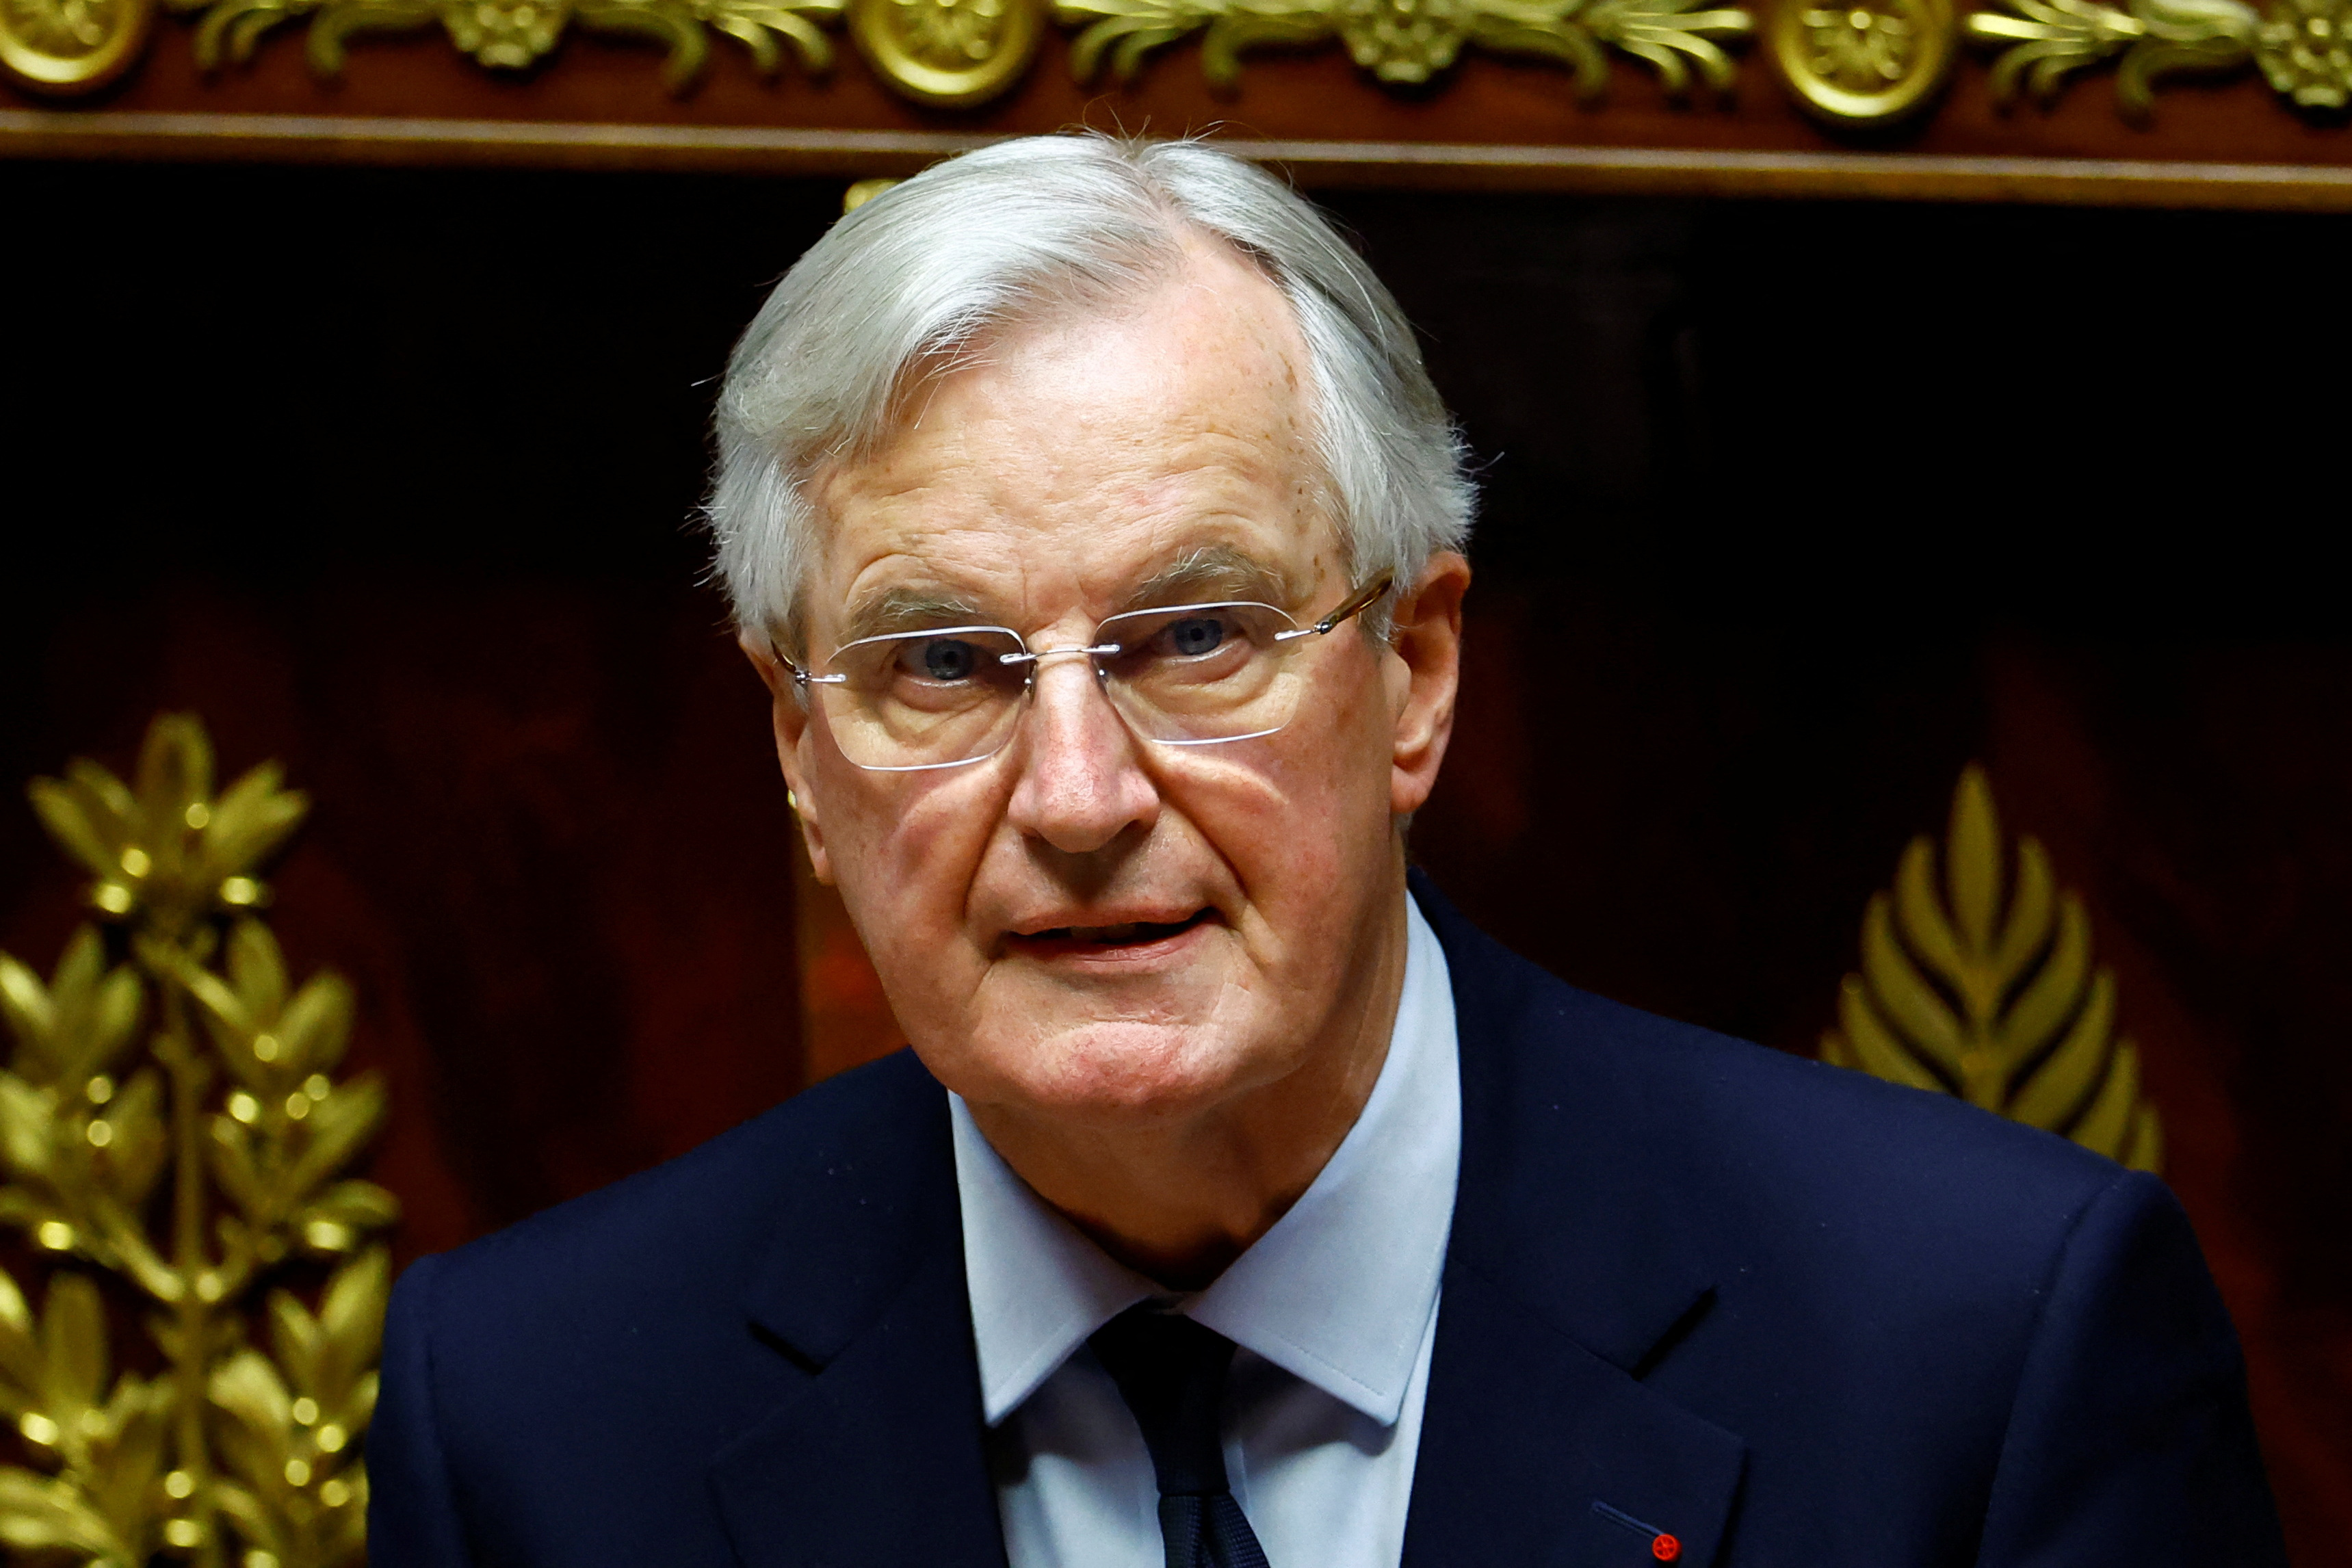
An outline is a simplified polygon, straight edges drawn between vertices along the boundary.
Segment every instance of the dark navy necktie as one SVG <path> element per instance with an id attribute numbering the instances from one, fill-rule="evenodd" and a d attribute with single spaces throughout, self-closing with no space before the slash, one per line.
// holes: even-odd
<path id="1" fill-rule="evenodd" d="M 1145 1304 L 1129 1310 L 1093 1335 L 1089 1342 L 1139 1423 L 1153 1463 L 1160 1495 L 1159 1512 L 1167 1568 L 1268 1568 L 1265 1552 L 1229 1488 L 1219 1429 L 1225 1374 L 1234 1343 L 1192 1320 Z"/>

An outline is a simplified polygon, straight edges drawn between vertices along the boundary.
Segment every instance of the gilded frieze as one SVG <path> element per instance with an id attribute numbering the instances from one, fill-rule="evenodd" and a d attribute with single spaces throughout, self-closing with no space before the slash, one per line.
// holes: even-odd
<path id="1" fill-rule="evenodd" d="M 1066 69 L 1080 86 L 1135 84 L 1169 50 L 1196 49 L 1200 72 L 1217 89 L 1239 90 L 1254 51 L 1317 48 L 1345 54 L 1370 88 L 1431 96 L 1475 53 L 1538 61 L 1559 68 L 1566 97 L 1600 105 L 1622 58 L 1651 73 L 1670 98 L 1687 101 L 1698 89 L 1730 108 L 1740 68 L 1734 56 L 1752 34 L 1789 97 L 1831 133 L 1890 147 L 1885 132 L 1917 127 L 1955 94 L 1988 93 L 2004 110 L 2027 98 L 2047 106 L 2081 73 L 2111 67 L 2122 117 L 2144 124 L 2167 78 L 2260 74 L 2283 104 L 2332 126 L 2352 104 L 2352 0 L 1792 0 L 1755 6 L 1714 0 L 0 0 L 0 76 L 58 99 L 92 92 L 135 67 L 160 9 L 191 20 L 187 46 L 206 72 L 246 65 L 272 36 L 299 31 L 309 65 L 323 79 L 344 71 L 351 43 L 377 35 L 438 30 L 459 54 L 497 73 L 562 68 L 551 58 L 574 31 L 635 39 L 660 49 L 659 80 L 674 94 L 690 93 L 707 74 L 717 35 L 731 38 L 761 73 L 818 76 L 835 66 L 838 26 L 873 77 L 922 109 L 955 111 L 999 101 L 1040 68 Z M 1969 45 L 1987 57 L 1981 72 L 1957 80 Z M 1562 122 L 1560 145 L 1608 144 Z"/>
<path id="2" fill-rule="evenodd" d="M 838 15 L 844 0 L 166 0 L 173 9 L 198 16 L 194 43 L 198 63 L 206 69 L 249 59 L 264 34 L 289 20 L 308 20 L 307 55 L 315 72 L 331 78 L 343 68 L 348 40 L 366 34 L 401 32 L 440 26 L 457 48 L 486 67 L 514 69 L 530 66 L 551 50 L 570 26 L 650 40 L 666 49 L 663 79 L 673 91 L 686 91 L 699 78 L 707 63 L 713 30 L 742 43 L 760 69 L 773 73 L 788 47 L 809 71 L 824 71 L 833 61 L 831 43 L 818 26 Z"/>
<path id="3" fill-rule="evenodd" d="M 1091 81 L 1105 66 L 1120 80 L 1132 79 L 1150 53 L 1196 34 L 1200 37 L 1202 70 L 1213 82 L 1230 86 L 1239 78 L 1243 52 L 1261 46 L 1341 43 L 1358 66 L 1381 82 L 1410 86 L 1426 82 L 1453 65 L 1465 46 L 1498 53 L 1548 58 L 1570 69 L 1580 98 L 1594 102 L 1606 91 L 1609 48 L 1646 62 L 1672 94 L 1687 92 L 1694 72 L 1719 92 L 1730 89 L 1736 68 L 1720 44 L 1746 37 L 1754 25 L 1748 12 L 1734 7 L 1703 7 L 1703 0 L 1059 0 L 1055 14 L 1078 31 L 1071 48 L 1071 68 L 1080 81 Z"/>
<path id="4" fill-rule="evenodd" d="M 829 68 L 833 47 L 821 28 L 844 18 L 861 54 L 896 91 L 921 104 L 969 108 L 1002 96 L 1028 71 L 1047 31 L 1049 0 L 159 0 L 168 9 L 195 17 L 193 50 L 205 69 L 249 61 L 264 37 L 288 21 L 307 23 L 306 56 L 321 78 L 341 73 L 352 38 L 440 26 L 457 49 L 485 67 L 513 71 L 538 65 L 572 27 L 646 39 L 666 49 L 664 78 L 673 91 L 689 90 L 704 70 L 714 30 L 737 39 L 762 71 L 774 72 L 787 48 L 811 74 Z M 1339 44 L 1373 79 L 1391 85 L 1422 85 L 1449 69 L 1465 47 L 1552 60 L 1568 68 L 1579 97 L 1595 102 L 1605 93 L 1612 49 L 1648 64 L 1671 94 L 1685 95 L 1696 80 L 1727 94 L 1736 68 L 1723 47 L 1753 30 L 1750 12 L 1702 0 L 1060 0 L 1050 16 L 1073 29 L 1069 67 L 1082 83 L 1103 72 L 1129 80 L 1151 52 L 1198 35 L 1204 71 L 1220 85 L 1236 81 L 1244 51 L 1265 45 Z M 67 92 L 100 85 L 135 58 L 157 0 L 0 0 L 0 67 L 27 82 Z"/>
<path id="5" fill-rule="evenodd" d="M 1999 0 L 1999 5 L 1970 15 L 1966 27 L 1972 39 L 1999 48 L 1990 77 L 1995 98 L 2006 103 L 2023 94 L 2048 103 L 2075 71 L 2116 59 L 2117 106 L 2127 118 L 2142 121 L 2153 114 L 2156 86 L 2166 77 L 2185 73 L 2224 74 L 2255 64 L 2276 92 L 2299 110 L 2340 110 L 2352 98 L 2352 0 L 2272 0 L 2264 11 L 2238 0 L 2127 0 L 2127 9 L 2091 0 Z"/>

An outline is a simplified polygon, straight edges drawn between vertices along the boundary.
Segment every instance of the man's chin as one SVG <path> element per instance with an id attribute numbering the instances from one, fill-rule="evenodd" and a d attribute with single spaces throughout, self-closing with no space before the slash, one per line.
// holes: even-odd
<path id="1" fill-rule="evenodd" d="M 1255 1055 L 1232 1029 L 1208 1020 L 1084 1019 L 1063 1030 L 1024 1031 L 1029 1038 L 993 1065 L 997 1093 L 988 1096 L 1016 1114 L 1060 1124 L 1109 1130 L 1175 1121 L 1198 1114 L 1252 1085 Z"/>

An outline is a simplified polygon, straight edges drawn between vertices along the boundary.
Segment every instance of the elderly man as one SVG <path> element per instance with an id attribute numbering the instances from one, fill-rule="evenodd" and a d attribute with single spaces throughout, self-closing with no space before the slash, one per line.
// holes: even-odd
<path id="1" fill-rule="evenodd" d="M 777 749 L 817 875 L 839 887 L 913 1049 L 821 1087 L 674 1163 L 409 1272 L 394 1300 L 371 1462 L 377 1567 L 1366 1568 L 1377 1564 L 2200 1565 L 2281 1561 L 2232 1335 L 2180 1213 L 2156 1181 L 1964 1107 L 1649 1018 L 1570 990 L 1490 943 L 1407 869 L 1402 826 L 1434 783 L 1454 717 L 1469 498 L 1456 442 L 1394 302 L 1314 211 L 1272 179 L 1202 146 L 1065 137 L 1010 142 L 932 169 L 846 216 L 779 285 L 738 349 L 723 392 L 713 523 L 745 648 L 771 686 Z"/>

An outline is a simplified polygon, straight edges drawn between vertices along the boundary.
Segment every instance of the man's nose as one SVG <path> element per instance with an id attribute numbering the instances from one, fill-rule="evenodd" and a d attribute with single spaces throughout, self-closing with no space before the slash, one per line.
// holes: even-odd
<path id="1" fill-rule="evenodd" d="M 1007 809 L 1012 825 L 1068 854 L 1085 854 L 1106 847 L 1131 826 L 1150 826 L 1160 805 L 1156 786 L 1139 765 L 1139 742 L 1115 710 L 1090 659 L 1078 657 L 1044 659 L 1035 668 L 1019 762 L 1020 775 Z"/>

